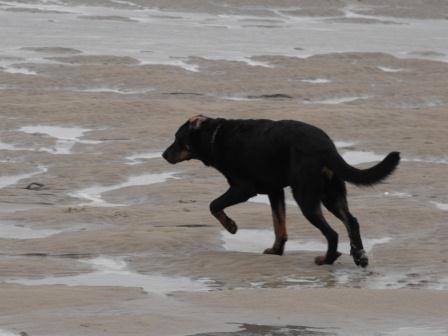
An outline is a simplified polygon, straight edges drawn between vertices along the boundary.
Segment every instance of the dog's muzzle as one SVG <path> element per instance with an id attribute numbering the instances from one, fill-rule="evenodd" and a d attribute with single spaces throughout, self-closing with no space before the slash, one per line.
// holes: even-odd
<path id="1" fill-rule="evenodd" d="M 175 164 L 180 162 L 183 161 L 191 159 L 191 153 L 185 149 L 178 150 L 175 148 L 173 148 L 173 144 L 163 152 L 162 157 L 168 162 L 172 164 Z"/>

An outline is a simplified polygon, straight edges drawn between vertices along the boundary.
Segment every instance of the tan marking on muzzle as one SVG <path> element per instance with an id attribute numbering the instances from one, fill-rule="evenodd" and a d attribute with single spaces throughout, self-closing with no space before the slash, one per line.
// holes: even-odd
<path id="1" fill-rule="evenodd" d="M 186 150 L 183 150 L 178 154 L 176 159 L 179 161 L 183 161 L 189 159 L 191 154 L 190 152 Z"/>

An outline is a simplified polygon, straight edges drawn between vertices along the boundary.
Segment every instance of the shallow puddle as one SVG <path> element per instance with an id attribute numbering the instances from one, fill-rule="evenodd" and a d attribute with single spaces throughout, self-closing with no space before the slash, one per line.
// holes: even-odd
<path id="1" fill-rule="evenodd" d="M 80 92 L 93 93 L 111 93 L 127 95 L 132 95 L 143 94 L 154 91 L 156 89 L 151 88 L 143 89 L 127 89 L 108 87 L 92 87 L 94 88 L 78 89 L 72 89 L 72 91 Z"/>
<path id="2" fill-rule="evenodd" d="M 311 101 L 305 101 L 306 104 L 316 104 L 333 105 L 346 103 L 353 102 L 359 100 L 363 100 L 369 98 L 366 96 L 353 96 L 351 97 L 342 97 L 325 99 L 321 100 Z"/>
<path id="3" fill-rule="evenodd" d="M 321 84 L 330 83 L 331 81 L 330 79 L 322 78 L 318 78 L 314 79 L 305 79 L 301 80 L 302 82 L 314 84 Z"/>
<path id="4" fill-rule="evenodd" d="M 444 336 L 448 335 L 448 328 L 434 328 L 429 326 L 427 327 L 400 327 L 394 330 L 386 332 L 385 333 L 379 335 L 388 336 Z"/>
<path id="5" fill-rule="evenodd" d="M 41 208 L 42 206 L 40 205 L 34 204 L 25 204 L 5 203 L 0 203 L 0 213 L 12 213 L 22 211 L 26 211 L 34 209 Z"/>
<path id="6" fill-rule="evenodd" d="M 417 162 L 429 163 L 442 164 L 448 164 L 448 158 L 446 157 L 428 157 L 426 158 L 416 157 L 414 158 L 403 158 L 402 161 Z"/>
<path id="7" fill-rule="evenodd" d="M 409 193 L 403 192 L 396 192 L 392 191 L 390 192 L 386 191 L 381 195 L 386 197 L 403 198 L 409 198 L 413 197 L 413 195 Z M 270 202 L 268 197 L 269 196 L 260 194 L 253 197 L 248 200 L 249 202 L 263 204 L 270 205 Z M 435 202 L 432 202 L 436 207 L 442 210 L 448 210 L 448 204 L 439 203 Z M 298 206 L 296 202 L 293 200 L 286 199 L 285 202 L 286 205 L 294 206 Z"/>
<path id="8" fill-rule="evenodd" d="M 0 188 L 2 188 L 10 186 L 17 184 L 20 180 L 29 178 L 33 176 L 38 175 L 47 171 L 47 167 L 37 167 L 39 168 L 35 171 L 31 173 L 27 173 L 14 175 L 6 176 L 0 176 Z"/>
<path id="9" fill-rule="evenodd" d="M 226 231 L 221 231 L 221 238 L 224 250 L 253 253 L 262 253 L 267 248 L 272 246 L 275 237 L 273 231 L 269 230 L 256 230 L 240 229 L 234 236 Z M 289 251 L 308 251 L 325 252 L 327 248 L 327 244 L 323 237 L 322 241 L 298 240 L 288 240 L 285 249 L 286 253 Z M 384 237 L 380 238 L 372 238 L 374 239 L 364 238 L 363 241 L 364 247 L 367 252 L 371 251 L 375 245 L 386 244 L 393 239 L 389 237 Z M 350 243 L 344 241 L 339 243 L 338 251 L 346 254 L 350 254 Z"/>
<path id="10" fill-rule="evenodd" d="M 432 202 L 437 208 L 444 211 L 448 211 L 448 203 L 442 203 L 436 202 Z"/>
<path id="11" fill-rule="evenodd" d="M 391 72 L 389 73 L 401 72 L 405 70 L 400 68 L 395 68 L 383 66 L 378 66 L 378 69 L 382 70 L 384 72 Z"/>
<path id="12" fill-rule="evenodd" d="M 78 261 L 89 264 L 94 270 L 90 273 L 64 277 L 49 277 L 41 279 L 20 279 L 8 280 L 7 282 L 31 286 L 52 285 L 81 286 L 103 286 L 134 287 L 143 288 L 144 292 L 159 294 L 166 294 L 177 291 L 208 291 L 213 289 L 213 281 L 203 278 L 195 280 L 185 277 L 173 277 L 158 275 L 146 275 L 135 272 L 129 269 L 127 264 L 122 258 L 99 257 L 94 259 L 80 260 Z"/>
<path id="13" fill-rule="evenodd" d="M 56 228 L 50 229 L 39 229 L 21 224 L 20 222 L 0 221 L 0 238 L 9 239 L 29 239 L 44 238 L 52 236 L 58 234 L 68 232 L 74 232 L 88 230 L 96 230 L 105 228 L 110 225 L 104 224 L 99 225 L 97 224 L 68 224 L 64 225 L 63 223 Z"/>
<path id="14" fill-rule="evenodd" d="M 294 326 L 290 325 L 280 326 L 274 326 L 251 324 L 243 324 L 239 326 L 240 330 L 228 332 L 211 332 L 195 334 L 190 336 L 331 336 L 338 335 L 331 331 L 327 328 L 320 328 L 308 326 Z"/>
<path id="15" fill-rule="evenodd" d="M 112 207 L 117 206 L 124 206 L 127 204 L 118 204 L 110 203 L 103 199 L 102 195 L 105 193 L 124 188 L 128 187 L 137 186 L 144 186 L 164 182 L 170 179 L 178 179 L 175 175 L 178 172 L 169 172 L 167 173 L 145 174 L 137 176 L 132 176 L 125 182 L 119 184 L 108 186 L 94 186 L 80 190 L 70 194 L 70 196 L 82 199 L 88 200 L 88 203 L 82 203 L 78 205 L 83 206 Z"/>
<path id="16" fill-rule="evenodd" d="M 260 194 L 253 197 L 248 200 L 250 202 L 264 204 L 270 205 L 270 202 L 268 197 L 269 196 Z M 297 203 L 295 201 L 291 200 L 285 200 L 285 204 L 290 205 L 297 205 Z"/>
<path id="17" fill-rule="evenodd" d="M 389 18 L 356 14 L 356 7 L 346 11 L 344 19 L 361 19 L 373 20 L 378 24 L 359 23 L 355 27 L 345 22 L 329 21 L 324 18 L 289 15 L 284 6 L 270 6 L 263 9 L 269 17 L 238 14 L 244 8 L 237 4 L 229 5 L 228 11 L 237 15 L 187 11 L 177 12 L 167 8 L 162 11 L 142 5 L 127 4 L 125 8 L 119 8 L 111 2 L 91 1 L 88 5 L 57 2 L 24 3 L 13 1 L 4 1 L 4 10 L 9 8 L 14 11 L 1 11 L 0 15 L 7 16 L 9 20 L 0 20 L 0 31 L 7 31 L 2 41 L 6 56 L 24 58 L 20 62 L 29 63 L 32 58 L 48 56 L 48 52 L 55 54 L 59 48 L 47 48 L 47 55 L 23 47 L 39 45 L 46 46 L 66 46 L 68 33 L 72 38 L 70 47 L 88 54 L 127 56 L 138 60 L 143 64 L 171 64 L 192 71 L 198 71 L 198 67 L 182 60 L 191 56 L 213 59 L 240 61 L 256 66 L 268 66 L 272 65 L 250 58 L 259 55 L 281 55 L 299 57 L 340 52 L 381 52 L 400 57 L 407 57 L 446 60 L 448 48 L 439 41 L 445 39 L 448 24 L 443 20 L 422 20 L 407 18 L 394 18 L 394 23 L 403 23 L 393 25 L 394 34 L 390 34 L 391 27 Z M 433 53 L 411 53 L 421 46 Z M 101 24 L 102 29 L 98 30 L 98 19 L 102 19 Z M 150 43 L 142 43 L 142 36 Z M 299 40 L 301 48 L 294 48 Z M 118 23 L 121 29 L 116 29 Z"/>
<path id="18" fill-rule="evenodd" d="M 21 334 L 11 332 L 3 330 L 0 329 L 0 336 L 21 336 Z"/>
<path id="19" fill-rule="evenodd" d="M 373 152 L 363 151 L 347 151 L 343 152 L 342 156 L 346 162 L 352 165 L 356 165 L 364 163 L 374 162 L 381 161 L 385 158 L 385 155 L 380 155 Z"/>
<path id="20" fill-rule="evenodd" d="M 14 145 L 2 142 L 0 142 L 0 150 L 7 150 L 9 151 L 18 150 L 20 149 L 14 146 Z"/>
<path id="21" fill-rule="evenodd" d="M 30 134 L 44 134 L 51 137 L 56 139 L 56 143 L 54 148 L 39 148 L 40 151 L 46 151 L 55 154 L 69 154 L 72 152 L 72 148 L 78 143 L 87 144 L 98 144 L 102 141 L 88 140 L 81 140 L 81 138 L 88 132 L 93 130 L 79 127 L 45 126 L 47 125 L 38 125 L 36 126 L 25 126 L 20 128 L 19 131 Z"/>
<path id="22" fill-rule="evenodd" d="M 334 143 L 337 148 L 344 148 L 353 147 L 356 143 L 357 142 L 350 141 L 338 140 L 340 141 L 335 141 Z"/>
<path id="23" fill-rule="evenodd" d="M 235 101 L 256 101 L 261 99 L 259 98 L 250 98 L 246 96 L 231 95 L 227 95 L 225 96 L 217 96 L 218 98 L 226 100 Z"/>
<path id="24" fill-rule="evenodd" d="M 37 75 L 37 73 L 24 67 L 19 64 L 13 64 L 17 62 L 17 61 L 12 60 L 10 61 L 0 60 L 0 71 L 13 74 L 32 75 Z"/>
<path id="25" fill-rule="evenodd" d="M 0 238 L 13 239 L 26 239 L 43 238 L 48 237 L 61 232 L 60 230 L 37 229 L 33 229 L 29 227 L 23 226 L 16 223 L 6 222 L 0 221 Z"/>
<path id="26" fill-rule="evenodd" d="M 413 269 L 406 272 L 398 272 L 393 269 L 379 268 L 372 265 L 364 269 L 349 263 L 350 264 L 344 264 L 329 268 L 330 273 L 316 276 L 304 276 L 300 275 L 285 277 L 282 282 L 276 284 L 276 287 L 298 288 L 333 287 L 364 288 L 384 290 L 385 289 L 402 289 L 406 288 L 436 290 L 448 290 L 448 279 L 434 274 L 429 274 L 424 270 Z M 256 288 L 272 287 L 269 284 L 264 284 Z"/>

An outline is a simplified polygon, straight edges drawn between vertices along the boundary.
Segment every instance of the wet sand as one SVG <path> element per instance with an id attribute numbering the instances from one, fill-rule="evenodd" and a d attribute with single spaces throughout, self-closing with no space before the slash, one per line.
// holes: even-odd
<path id="1" fill-rule="evenodd" d="M 90 6 L 85 2 L 12 3 L 0 2 L 1 27 L 12 27 L 26 19 L 46 22 L 34 29 L 45 31 L 50 24 L 96 27 L 102 40 L 81 43 L 62 29 L 52 39 L 31 41 L 32 34 L 3 40 L 0 55 L 0 316 L 0 335 L 146 335 L 430 335 L 447 334 L 448 289 L 447 210 L 448 128 L 447 45 L 436 32 L 445 25 L 442 3 L 430 2 L 423 11 L 418 2 L 391 8 L 385 3 L 325 7 L 319 2 L 274 2 L 197 2 L 107 1 Z M 192 161 L 172 166 L 159 157 L 162 150 L 169 145 L 178 126 L 191 116 L 200 113 L 212 117 L 294 119 L 320 126 L 334 139 L 344 157 L 355 166 L 368 167 L 394 149 L 403 153 L 399 171 L 384 183 L 371 188 L 348 187 L 350 208 L 359 220 L 371 263 L 367 269 L 357 268 L 347 253 L 347 236 L 343 225 L 326 212 L 329 222 L 339 232 L 342 256 L 334 265 L 318 267 L 312 262 L 325 246 L 321 234 L 304 219 L 288 192 L 287 217 L 289 236 L 285 257 L 260 254 L 272 243 L 271 213 L 263 196 L 228 209 L 241 230 L 234 236 L 227 235 L 208 211 L 208 203 L 228 188 L 220 173 Z M 315 34 L 324 41 L 329 27 L 347 32 L 362 28 L 368 34 L 426 26 L 436 40 L 400 40 L 400 50 L 372 37 L 373 52 L 349 40 L 347 46 L 312 49 L 297 42 L 286 52 L 282 29 L 302 29 L 302 17 L 309 21 Z M 132 36 L 139 46 L 129 50 L 119 42 L 135 24 L 171 27 L 158 33 L 167 40 L 148 51 L 142 33 Z M 225 45 L 210 44 L 210 37 L 223 38 L 216 25 L 225 24 L 249 34 L 234 46 L 235 54 L 225 54 Z M 188 49 L 189 37 L 168 39 L 173 23 L 195 31 L 200 20 L 204 36 L 195 49 Z M 270 49 L 256 38 L 264 33 L 280 40 Z M 116 38 L 103 39 L 116 25 L 123 25 Z M 255 34 L 253 47 L 261 48 L 254 54 L 248 35 Z"/>

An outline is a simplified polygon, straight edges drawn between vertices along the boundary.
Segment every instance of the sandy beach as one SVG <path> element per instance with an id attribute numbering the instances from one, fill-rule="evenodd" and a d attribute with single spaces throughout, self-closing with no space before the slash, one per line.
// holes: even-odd
<path id="1" fill-rule="evenodd" d="M 448 285 L 448 182 L 447 120 L 448 92 L 448 7 L 444 1 L 258 1 L 120 1 L 29 0 L 0 2 L 0 336 L 119 335 L 189 336 L 330 335 L 448 335 Z M 289 237 L 284 257 L 261 254 L 273 241 L 270 207 L 262 195 L 227 210 L 241 230 L 234 236 L 227 234 L 209 212 L 209 203 L 228 189 L 224 176 L 194 160 L 171 166 L 159 155 L 172 142 L 176 128 L 196 113 L 212 117 L 290 119 L 312 123 L 328 132 L 347 161 L 358 167 L 370 167 L 391 151 L 401 151 L 402 161 L 397 172 L 385 182 L 370 188 L 348 186 L 349 204 L 360 225 L 370 264 L 366 269 L 357 268 L 348 252 L 348 239 L 343 224 L 326 212 L 325 216 L 339 234 L 341 258 L 332 266 L 316 266 L 312 260 L 326 249 L 323 237 L 301 214 L 287 190 L 287 218 Z"/>

